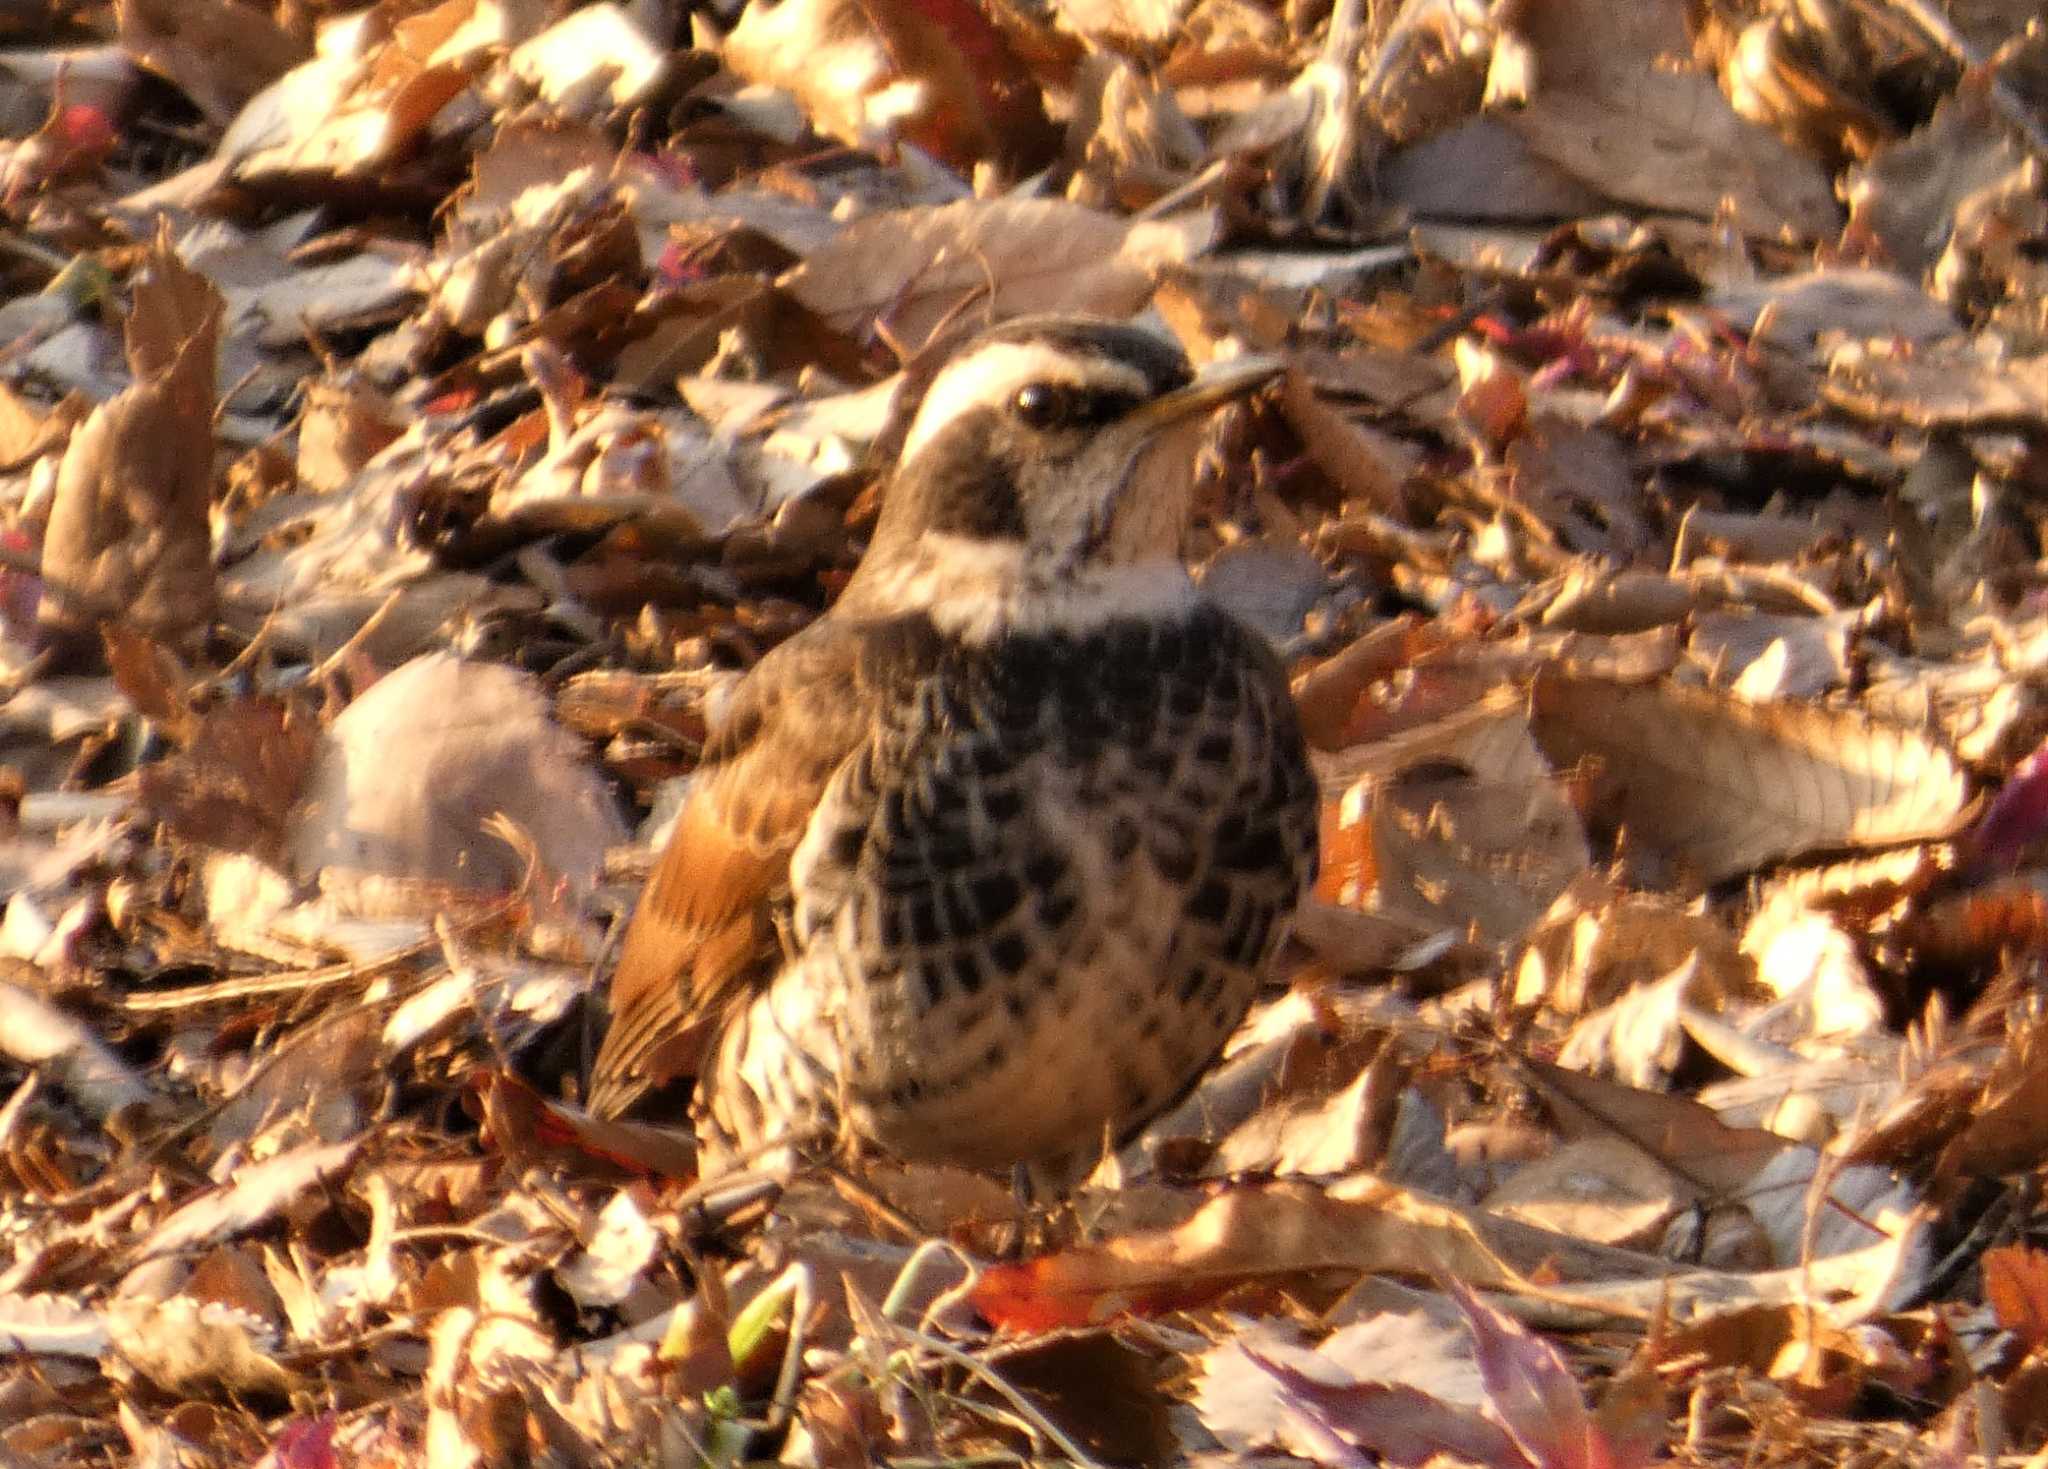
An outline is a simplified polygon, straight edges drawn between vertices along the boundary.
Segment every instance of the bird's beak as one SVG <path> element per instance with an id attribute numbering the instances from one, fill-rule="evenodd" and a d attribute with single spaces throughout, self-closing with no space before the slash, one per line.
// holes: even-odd
<path id="1" fill-rule="evenodd" d="M 1286 367 L 1283 358 L 1268 354 L 1239 356 L 1214 362 L 1201 369 L 1191 383 L 1143 404 L 1126 417 L 1123 423 L 1149 437 L 1174 423 L 1202 413 L 1249 392 L 1276 377 Z"/>

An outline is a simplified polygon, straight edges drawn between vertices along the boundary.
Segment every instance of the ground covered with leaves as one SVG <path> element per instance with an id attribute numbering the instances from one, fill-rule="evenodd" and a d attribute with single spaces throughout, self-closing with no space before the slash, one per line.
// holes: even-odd
<path id="1" fill-rule="evenodd" d="M 2047 37 L 2031 0 L 1408 0 L 759 0 L 747 9 L 553 0 L 0 0 L 0 1466 L 73 1466 L 1173 1462 L 1524 1466 L 2048 1463 L 2048 1004 L 2048 577 Z M 590 1123 L 574 1105 L 598 1026 L 607 947 L 731 679 L 830 604 L 870 531 L 904 368 L 945 327 L 1043 309 L 1147 319 L 1200 360 L 1278 352 L 1287 374 L 1213 427 L 1186 550 L 1203 583 L 1287 658 L 1325 789 L 1324 875 L 1273 986 L 1200 1089 L 1056 1206 L 1022 1210 L 1004 1181 L 862 1163 L 697 1189 L 687 1129 Z"/>

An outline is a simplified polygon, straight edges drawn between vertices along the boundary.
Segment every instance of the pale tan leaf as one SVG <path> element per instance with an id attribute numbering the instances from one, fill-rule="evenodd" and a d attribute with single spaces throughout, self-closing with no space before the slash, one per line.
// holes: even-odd
<path id="1" fill-rule="evenodd" d="M 151 1091 L 139 1075 L 77 1019 L 34 992 L 13 984 L 0 983 L 0 1053 L 23 1066 L 47 1069 L 93 1116 L 105 1118 L 122 1108 L 148 1100 Z"/>
<path id="2" fill-rule="evenodd" d="M 1710 76 L 1664 63 L 1688 50 L 1685 7 L 1677 0 L 1614 7 L 1592 0 L 1569 0 L 1515 11 L 1517 29 L 1534 53 L 1540 84 L 1525 106 L 1503 111 L 1500 118 L 1537 156 L 1612 198 L 1652 209 L 1711 217 L 1720 209 L 1743 231 L 1767 236 L 1788 228 L 1810 237 L 1832 236 L 1839 221 L 1825 174 L 1817 162 L 1790 149 L 1771 133 L 1739 117 Z"/>
<path id="3" fill-rule="evenodd" d="M 1694 1191 L 1636 1147 L 1614 1137 L 1579 1139 L 1518 1169 L 1482 1200 L 1488 1209 L 1507 1217 L 1581 1238 L 1624 1247 L 1654 1248 L 1673 1213 L 1692 1202 Z"/>
<path id="4" fill-rule="evenodd" d="M 160 1302 L 142 1298 L 116 1298 L 106 1316 L 113 1353 L 160 1388 L 180 1395 L 212 1392 L 284 1394 L 295 1384 L 294 1376 L 269 1356 L 261 1325 L 235 1311 L 179 1296 Z"/>
<path id="5" fill-rule="evenodd" d="M 1546 675 L 1535 685 L 1532 726 L 1537 740 L 1555 767 L 1581 770 L 1591 779 L 1596 816 L 1625 832 L 1630 853 L 1660 859 L 1700 883 L 1714 882 L 1780 858 L 1818 851 L 1940 837 L 1954 829 L 1968 802 L 1967 780 L 1954 759 L 1926 736 L 1849 712 L 1804 705 L 1749 705 L 1668 684 L 1632 686 Z"/>
<path id="6" fill-rule="evenodd" d="M 241 1169 L 231 1184 L 197 1195 L 161 1223 L 139 1247 L 138 1256 L 145 1259 L 224 1239 L 268 1220 L 306 1190 L 316 1187 L 344 1172 L 355 1159 L 360 1144 L 354 1140 L 334 1144 L 304 1146 Z"/>
<path id="7" fill-rule="evenodd" d="M 898 340 L 913 351 L 958 310 L 970 311 L 969 320 L 998 319 L 1041 311 L 1081 311 L 1126 317 L 1146 304 L 1158 267 L 1187 260 L 1207 247 L 1218 226 L 1208 213 L 1137 223 L 1059 200 L 1001 199 L 879 214 L 857 221 L 782 277 L 783 288 L 838 330 L 861 336 L 879 316 Z"/>

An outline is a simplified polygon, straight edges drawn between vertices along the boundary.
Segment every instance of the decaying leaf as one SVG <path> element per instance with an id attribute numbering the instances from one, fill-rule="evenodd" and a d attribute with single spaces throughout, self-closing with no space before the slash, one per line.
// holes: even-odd
<path id="1" fill-rule="evenodd" d="M 1670 686 L 1624 686 L 1577 679 L 1545 679 L 1537 685 L 1532 728 L 1547 757 L 1560 769 L 1584 769 L 1592 782 L 1595 815 L 1676 872 L 1710 883 L 1786 856 L 1944 836 L 1952 831 L 1968 805 L 1968 781 L 1951 756 L 1923 735 L 1812 705 L 1738 705 Z"/>
<path id="2" fill-rule="evenodd" d="M 275 860 L 284 852 L 290 813 L 312 770 L 319 734 L 311 714 L 289 701 L 275 698 L 250 698 L 222 703 L 197 716 L 187 715 L 183 750 L 138 772 L 142 804 L 186 841 Z"/>
<path id="3" fill-rule="evenodd" d="M 1341 801 L 1333 841 L 1342 844 L 1348 827 L 1359 826 L 1364 850 L 1350 859 L 1362 865 L 1356 877 L 1343 862 L 1332 860 L 1322 881 L 1325 896 L 1418 922 L 1468 927 L 1481 942 L 1502 943 L 1524 932 L 1591 860 L 1579 822 L 1538 750 L 1522 710 L 1496 701 L 1473 706 L 1451 717 L 1347 754 L 1338 765 L 1353 783 Z"/>
<path id="4" fill-rule="evenodd" d="M 179 261 L 164 235 L 154 244 L 148 269 L 137 281 L 125 339 L 133 384 L 94 411 L 71 437 L 60 466 L 42 560 L 44 578 L 63 595 L 43 604 L 46 622 L 73 630 L 120 618 L 152 637 L 191 638 L 212 617 L 215 587 L 208 513 L 212 498 L 215 367 L 223 306 L 218 291 Z"/>

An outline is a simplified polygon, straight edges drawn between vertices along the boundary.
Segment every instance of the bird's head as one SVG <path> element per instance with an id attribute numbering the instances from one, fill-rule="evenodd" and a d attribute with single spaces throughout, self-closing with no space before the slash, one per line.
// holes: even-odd
<path id="1" fill-rule="evenodd" d="M 1177 550 L 1187 515 L 1193 435 L 1173 431 L 1196 426 L 1206 411 L 1270 378 L 1278 366 L 1272 359 L 1237 359 L 1195 373 L 1178 347 L 1142 328 L 1088 317 L 1021 318 L 967 338 L 943 356 L 916 402 L 862 570 L 848 590 L 881 610 L 948 609 L 961 621 L 976 619 L 975 602 L 994 599 L 1027 621 L 1086 618 L 1092 589 L 1139 587 L 1150 572 L 1181 579 Z"/>

